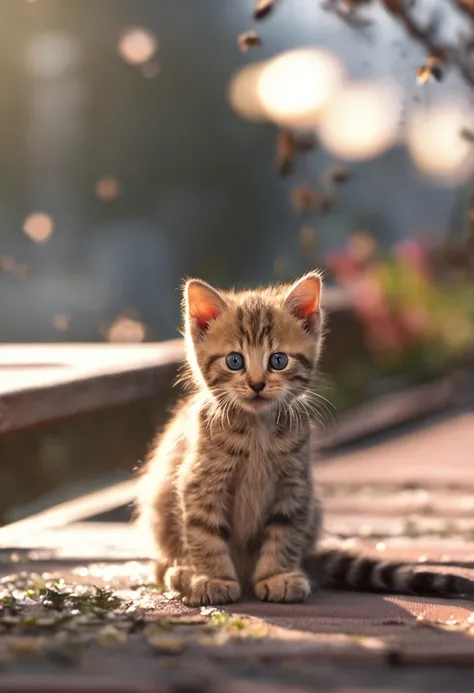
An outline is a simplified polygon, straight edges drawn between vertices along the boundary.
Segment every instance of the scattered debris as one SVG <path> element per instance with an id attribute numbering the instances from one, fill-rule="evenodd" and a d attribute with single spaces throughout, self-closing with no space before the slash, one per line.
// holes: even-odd
<path id="1" fill-rule="evenodd" d="M 273 10 L 277 0 L 257 0 L 254 12 L 254 20 L 260 20 L 268 16 Z"/>
<path id="2" fill-rule="evenodd" d="M 254 31 L 249 31 L 241 33 L 238 37 L 238 45 L 240 49 L 245 54 L 250 48 L 257 47 L 262 45 L 262 40 L 260 36 Z"/>
<path id="3" fill-rule="evenodd" d="M 289 129 L 282 129 L 278 134 L 276 148 L 276 164 L 277 172 L 282 176 L 288 176 L 293 170 L 294 159 L 297 151 L 295 138 Z"/>

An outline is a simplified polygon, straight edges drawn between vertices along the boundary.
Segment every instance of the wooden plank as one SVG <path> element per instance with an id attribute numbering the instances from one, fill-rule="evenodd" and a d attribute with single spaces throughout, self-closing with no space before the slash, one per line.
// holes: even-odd
<path id="1" fill-rule="evenodd" d="M 132 346 L 119 344 L 109 345 L 83 344 L 45 345 L 20 345 L 12 344 L 0 346 L 0 433 L 5 433 L 107 407 L 125 404 L 131 401 L 152 396 L 170 389 L 178 366 L 182 363 L 184 356 L 184 344 L 182 339 L 158 343 L 150 343 Z"/>
<path id="2" fill-rule="evenodd" d="M 103 489 L 82 495 L 72 500 L 63 502 L 45 510 L 0 528 L 0 548 L 15 546 L 22 547 L 25 541 L 30 542 L 35 535 L 75 523 L 95 515 L 101 514 L 118 507 L 135 502 L 137 483 L 136 479 L 132 479 L 111 485 Z"/>
<path id="3" fill-rule="evenodd" d="M 458 377 L 452 376 L 401 391 L 377 397 L 340 417 L 335 424 L 320 434 L 317 440 L 318 448 L 331 449 L 386 430 L 391 427 L 402 425 L 448 410 L 458 403 L 458 396 L 460 391 Z"/>

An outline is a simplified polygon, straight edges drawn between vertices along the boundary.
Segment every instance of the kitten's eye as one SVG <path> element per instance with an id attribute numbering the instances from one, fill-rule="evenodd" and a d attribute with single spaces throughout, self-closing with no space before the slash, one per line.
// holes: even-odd
<path id="1" fill-rule="evenodd" d="M 231 352 L 231 353 L 227 355 L 226 360 L 227 367 L 231 370 L 236 371 L 243 369 L 244 365 L 244 360 L 243 356 L 239 353 L 235 352 Z"/>
<path id="2" fill-rule="evenodd" d="M 288 356 L 284 353 L 278 352 L 271 355 L 269 360 L 269 364 L 272 369 L 277 370 L 281 370 L 285 369 L 288 364 Z"/>

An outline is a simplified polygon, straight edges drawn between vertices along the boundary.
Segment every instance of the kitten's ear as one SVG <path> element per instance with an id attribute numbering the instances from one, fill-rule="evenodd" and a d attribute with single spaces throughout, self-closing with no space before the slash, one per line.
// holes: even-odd
<path id="1" fill-rule="evenodd" d="M 322 279 L 318 272 L 309 272 L 291 286 L 285 298 L 285 305 L 298 319 L 302 320 L 307 328 L 311 330 L 315 327 L 318 322 L 320 310 L 320 304 L 322 289 Z"/>
<path id="2" fill-rule="evenodd" d="M 210 322 L 218 317 L 227 306 L 222 296 L 212 287 L 203 281 L 193 279 L 186 282 L 184 289 L 184 301 L 186 316 L 186 321 L 193 337 L 198 338 L 203 336 L 207 330 Z"/>

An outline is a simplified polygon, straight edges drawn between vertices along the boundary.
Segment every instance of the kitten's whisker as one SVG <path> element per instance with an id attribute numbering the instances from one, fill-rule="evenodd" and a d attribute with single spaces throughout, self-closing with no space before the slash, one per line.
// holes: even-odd
<path id="1" fill-rule="evenodd" d="M 315 391 L 311 393 L 322 401 L 326 403 L 331 410 L 336 411 L 336 408 L 333 403 L 318 392 L 316 391 Z"/>

